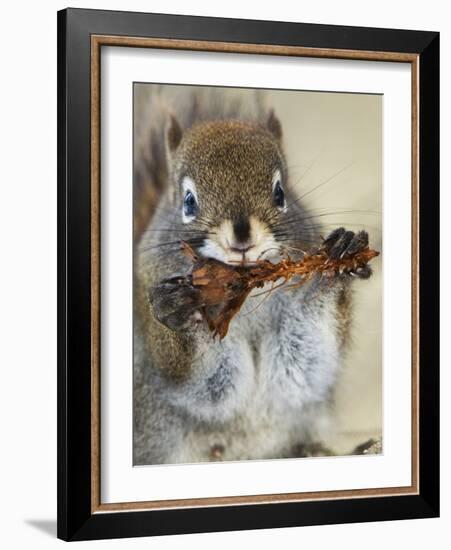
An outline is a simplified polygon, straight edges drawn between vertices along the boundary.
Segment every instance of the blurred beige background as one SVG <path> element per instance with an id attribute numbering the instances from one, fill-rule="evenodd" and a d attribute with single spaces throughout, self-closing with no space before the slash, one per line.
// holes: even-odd
<path id="1" fill-rule="evenodd" d="M 324 225 L 324 235 L 340 226 L 355 230 L 366 229 L 369 233 L 371 247 L 382 250 L 382 96 L 358 94 L 267 90 L 263 95 L 268 106 L 273 107 L 282 124 L 284 145 L 290 176 L 290 184 L 295 187 L 297 196 L 306 194 L 305 203 Z M 380 257 L 373 262 L 374 274 L 368 281 L 355 281 L 355 313 L 352 329 L 352 345 L 339 384 L 337 399 L 338 430 L 331 445 L 336 453 L 346 453 L 370 438 L 380 436 L 382 429 L 382 266 Z M 176 106 L 188 92 L 204 93 L 203 102 L 209 91 L 203 87 L 138 84 L 134 88 L 135 135 L 139 135 L 141 125 L 146 123 L 145 113 L 152 117 L 152 96 L 160 95 Z M 217 95 L 226 93 L 228 98 L 241 97 L 252 92 L 248 90 L 230 89 L 225 92 L 223 88 Z"/>

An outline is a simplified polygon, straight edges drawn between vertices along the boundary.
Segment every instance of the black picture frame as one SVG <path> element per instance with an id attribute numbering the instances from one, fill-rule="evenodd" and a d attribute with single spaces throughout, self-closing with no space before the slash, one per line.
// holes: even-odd
<path id="1" fill-rule="evenodd" d="M 439 33 L 431 32 L 168 15 L 76 9 L 68 9 L 58 12 L 58 537 L 65 540 L 78 540 L 205 532 L 432 517 L 439 514 Z M 397 52 L 418 55 L 419 225 L 419 379 L 418 393 L 419 411 L 419 490 L 417 495 L 384 496 L 296 502 L 217 506 L 96 513 L 92 511 L 91 366 L 92 339 L 91 324 L 91 89 L 91 35 L 122 36 L 304 47 L 346 51 Z"/>

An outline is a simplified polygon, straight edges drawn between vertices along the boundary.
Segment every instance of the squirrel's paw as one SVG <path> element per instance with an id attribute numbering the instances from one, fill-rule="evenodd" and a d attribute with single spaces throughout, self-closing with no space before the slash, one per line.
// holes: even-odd
<path id="1" fill-rule="evenodd" d="M 347 231 L 343 227 L 333 230 L 324 241 L 322 247 L 333 260 L 341 259 L 366 249 L 369 243 L 368 234 L 366 231 L 360 231 L 356 233 L 352 231 Z M 367 265 L 357 268 L 355 272 L 351 272 L 350 275 L 358 277 L 362 279 L 366 279 L 370 277 L 372 273 L 371 267 L 367 264 Z"/>
<path id="2" fill-rule="evenodd" d="M 203 322 L 203 317 L 200 311 L 201 304 L 199 300 L 200 295 L 198 290 L 186 284 L 183 277 L 173 277 L 168 279 L 164 279 L 155 286 L 150 288 L 148 295 L 149 301 L 152 307 L 154 315 L 162 324 L 175 331 L 190 328 L 194 328 Z"/>

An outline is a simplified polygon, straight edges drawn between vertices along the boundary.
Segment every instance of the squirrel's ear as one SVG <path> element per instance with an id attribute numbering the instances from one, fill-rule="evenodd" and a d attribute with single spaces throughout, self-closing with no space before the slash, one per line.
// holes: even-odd
<path id="1" fill-rule="evenodd" d="M 281 124 L 279 120 L 275 114 L 273 109 L 271 109 L 268 116 L 266 124 L 267 128 L 273 135 L 279 142 L 282 137 L 282 128 Z"/>
<path id="2" fill-rule="evenodd" d="M 182 131 L 178 122 L 174 116 L 171 114 L 168 123 L 166 127 L 166 147 L 170 157 L 175 151 L 179 145 L 182 138 Z"/>

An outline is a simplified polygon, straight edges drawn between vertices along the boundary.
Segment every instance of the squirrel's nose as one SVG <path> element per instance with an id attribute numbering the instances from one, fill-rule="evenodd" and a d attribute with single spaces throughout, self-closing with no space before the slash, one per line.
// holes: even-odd
<path id="1" fill-rule="evenodd" d="M 250 224 L 249 219 L 245 216 L 241 215 L 233 222 L 233 226 L 234 234 L 236 242 L 236 247 L 241 249 L 244 247 L 248 246 L 248 242 L 250 238 Z"/>
<path id="2" fill-rule="evenodd" d="M 243 215 L 239 215 L 233 222 L 233 239 L 228 245 L 230 250 L 237 253 L 244 255 L 247 251 L 251 249 L 255 246 L 251 238 L 251 228 L 249 218 Z"/>

